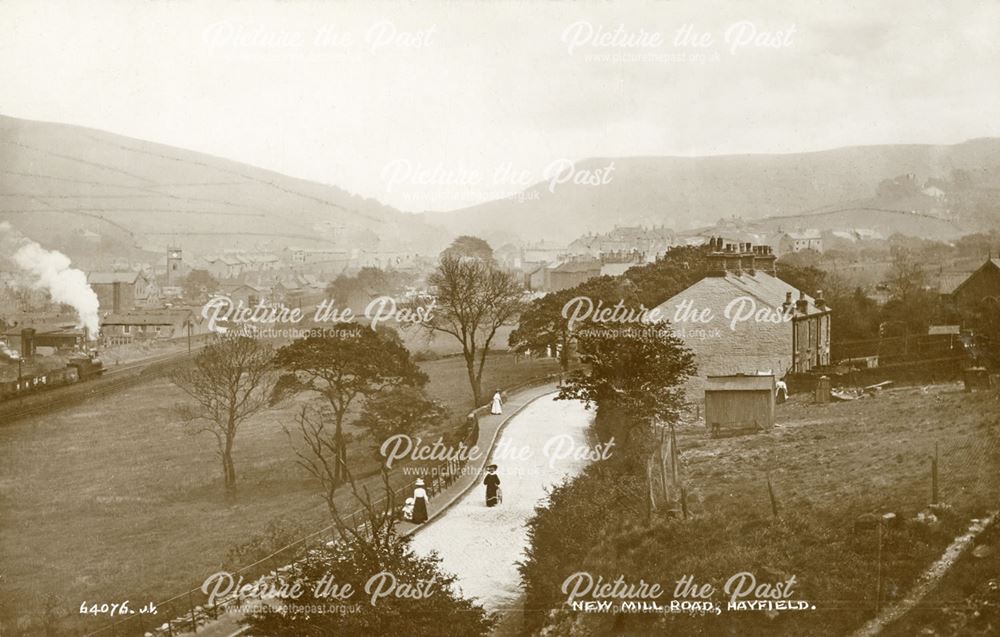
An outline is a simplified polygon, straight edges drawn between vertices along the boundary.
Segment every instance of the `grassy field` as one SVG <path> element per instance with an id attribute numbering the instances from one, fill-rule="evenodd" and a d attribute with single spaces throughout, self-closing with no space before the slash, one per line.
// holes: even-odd
<path id="1" fill-rule="evenodd" d="M 861 514 L 894 512 L 901 523 L 885 533 L 881 554 L 881 604 L 888 604 L 906 594 L 922 570 L 935 560 L 955 536 L 964 532 L 972 518 L 1000 505 L 1000 402 L 996 393 L 965 393 L 959 383 L 891 388 L 876 396 L 849 402 L 814 403 L 804 394 L 777 408 L 778 427 L 764 434 L 712 440 L 693 428 L 680 436 L 686 478 L 694 493 L 690 504 L 703 537 L 677 538 L 686 555 L 678 555 L 677 571 L 720 575 L 744 569 L 798 574 L 797 598 L 810 600 L 819 609 L 816 616 L 784 616 L 785 630 L 772 623 L 773 634 L 841 635 L 873 615 L 877 585 L 878 553 L 875 530 L 854 528 Z M 921 524 L 913 519 L 931 503 L 931 462 L 937 444 L 939 458 L 939 498 L 950 507 L 933 524 Z M 781 520 L 773 523 L 767 482 L 770 476 Z M 702 546 L 697 551 L 687 541 Z"/>
<path id="2" fill-rule="evenodd" d="M 777 407 L 775 428 L 762 433 L 711 439 L 693 410 L 678 428 L 678 443 L 689 514 L 687 519 L 666 515 L 649 516 L 645 479 L 616 469 L 615 459 L 593 466 L 581 477 L 554 492 L 551 507 L 541 513 L 528 566 L 528 619 L 535 624 L 549 622 L 550 634 L 622 635 L 843 637 L 874 616 L 877 603 L 885 606 L 906 596 L 919 576 L 975 518 L 1000 505 L 1000 396 L 995 392 L 966 394 L 959 383 L 891 388 L 857 401 L 815 404 L 807 394 Z M 661 583 L 670 601 L 677 580 L 686 574 L 715 588 L 709 599 L 723 605 L 721 614 L 579 613 L 565 608 L 564 578 L 581 570 L 612 581 L 622 573 L 628 583 Z M 751 572 L 759 584 L 771 585 L 795 578 L 791 599 L 809 602 L 808 610 L 778 613 L 727 611 L 724 584 L 737 573 Z M 931 504 L 931 463 L 938 446 L 940 507 L 934 520 L 917 519 Z M 898 521 L 885 527 L 880 548 L 875 516 L 892 512 Z M 768 482 L 773 490 L 777 513 L 773 514 Z"/>
<path id="3" fill-rule="evenodd" d="M 188 436 L 170 408 L 185 396 L 164 378 L 72 409 L 0 427 L 0 634 L 42 634 L 40 625 L 48 607 L 59 633 L 76 634 L 83 623 L 78 612 L 80 603 L 130 601 L 133 607 L 175 595 L 200 583 L 205 576 L 227 565 L 226 552 L 281 518 L 311 530 L 327 525 L 325 505 L 295 460 L 281 424 L 291 423 L 301 398 L 260 415 L 244 425 L 236 441 L 235 460 L 239 483 L 235 499 L 225 498 L 212 438 Z M 420 364 L 430 376 L 429 393 L 453 410 L 452 426 L 472 407 L 462 358 L 448 358 Z M 496 355 L 488 362 L 483 387 L 507 386 L 558 370 L 554 360 L 514 361 L 510 355 Z M 375 466 L 370 445 L 361 432 L 347 428 L 359 438 L 350 451 L 358 473 Z"/>

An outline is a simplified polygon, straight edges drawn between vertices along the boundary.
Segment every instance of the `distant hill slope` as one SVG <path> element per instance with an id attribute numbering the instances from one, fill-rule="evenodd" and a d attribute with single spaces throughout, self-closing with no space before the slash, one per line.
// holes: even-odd
<path id="1" fill-rule="evenodd" d="M 826 231 L 861 228 L 875 231 L 884 238 L 897 234 L 948 241 L 958 238 L 969 233 L 970 229 L 953 220 L 940 218 L 925 210 L 916 209 L 902 210 L 892 208 L 876 199 L 841 205 L 797 215 L 782 215 L 767 217 L 741 224 L 745 233 L 770 234 L 780 231 L 791 231 L 807 229 Z M 731 227 L 724 223 L 711 228 L 702 229 L 701 234 L 726 234 L 726 230 Z"/>
<path id="2" fill-rule="evenodd" d="M 880 181 L 913 172 L 921 185 L 929 177 L 947 178 L 955 168 L 970 171 L 979 183 L 1000 187 L 1000 139 L 984 138 L 947 146 L 917 145 L 894 145 L 850 147 L 818 152 L 780 155 L 741 155 L 698 157 L 593 158 L 575 163 L 578 170 L 597 170 L 615 162 L 612 181 L 598 186 L 560 184 L 550 193 L 548 182 L 531 186 L 519 200 L 499 200 L 454 211 L 426 214 L 426 219 L 446 226 L 454 231 L 508 239 L 512 231 L 524 238 L 543 238 L 566 243 L 586 231 L 605 231 L 617 225 L 663 224 L 680 229 L 710 226 L 723 217 L 739 216 L 748 219 L 805 214 L 853 206 L 912 211 L 912 201 L 874 201 Z"/>
<path id="3" fill-rule="evenodd" d="M 7 220 L 29 236 L 48 245 L 73 251 L 83 234 L 94 241 L 120 249 L 156 248 L 173 242 L 198 252 L 215 252 L 225 248 L 282 247 L 292 245 L 307 247 L 369 247 L 373 249 L 407 249 L 420 252 L 438 250 L 447 237 L 421 219 L 335 187 L 298 179 L 221 158 L 76 126 L 32 121 L 0 116 L 0 221 Z"/>

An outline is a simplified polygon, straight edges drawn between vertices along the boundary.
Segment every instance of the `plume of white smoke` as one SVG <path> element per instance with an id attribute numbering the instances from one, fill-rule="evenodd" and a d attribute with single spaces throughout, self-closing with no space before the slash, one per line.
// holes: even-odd
<path id="1" fill-rule="evenodd" d="M 81 270 L 71 267 L 71 260 L 61 252 L 47 250 L 37 243 L 22 236 L 7 223 L 0 224 L 0 238 L 4 238 L 0 245 L 6 253 L 11 247 L 14 249 L 12 259 L 17 266 L 32 276 L 31 284 L 36 289 L 46 290 L 53 302 L 67 304 L 74 308 L 78 315 L 78 327 L 86 328 L 90 338 L 96 338 L 99 327 L 99 302 L 96 294 L 87 282 L 86 276 Z"/>

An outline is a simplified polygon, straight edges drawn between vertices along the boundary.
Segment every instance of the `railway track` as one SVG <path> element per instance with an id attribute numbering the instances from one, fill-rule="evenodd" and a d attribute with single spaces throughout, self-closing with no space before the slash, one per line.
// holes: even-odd
<path id="1" fill-rule="evenodd" d="M 0 403 L 0 427 L 28 417 L 46 414 L 80 404 L 93 398 L 107 395 L 167 374 L 179 365 L 192 359 L 203 346 L 192 348 L 191 354 L 185 351 L 166 354 L 151 358 L 109 368 L 101 377 L 67 386 L 55 388 L 21 398 Z"/>

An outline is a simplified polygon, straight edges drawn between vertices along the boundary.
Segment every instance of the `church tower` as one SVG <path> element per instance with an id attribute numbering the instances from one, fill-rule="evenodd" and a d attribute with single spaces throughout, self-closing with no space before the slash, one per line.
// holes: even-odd
<path id="1" fill-rule="evenodd" d="M 175 247 L 168 247 L 167 262 L 166 285 L 171 287 L 181 285 L 182 275 L 182 249 Z"/>

